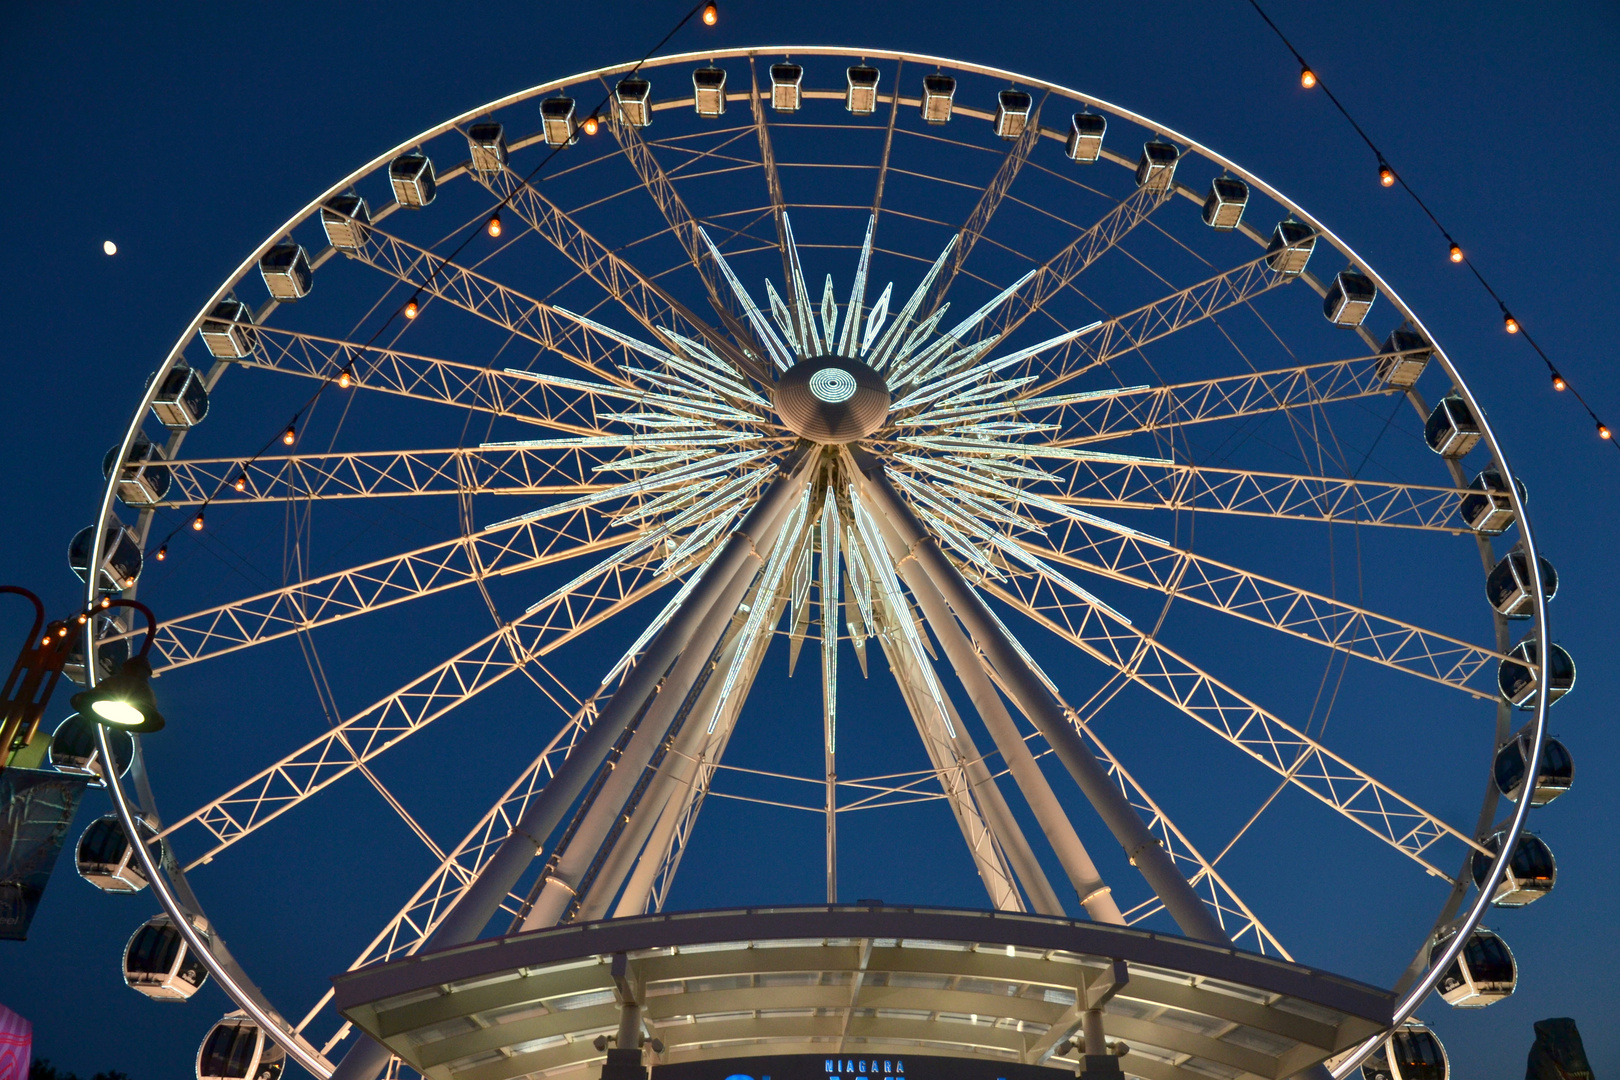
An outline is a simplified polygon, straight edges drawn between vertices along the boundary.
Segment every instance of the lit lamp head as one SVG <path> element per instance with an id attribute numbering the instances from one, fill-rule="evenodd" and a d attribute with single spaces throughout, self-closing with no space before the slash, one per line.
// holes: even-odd
<path id="1" fill-rule="evenodd" d="M 151 733 L 162 729 L 166 722 L 158 711 L 149 682 L 152 672 L 144 656 L 135 656 L 124 662 L 120 672 L 102 681 L 93 688 L 75 694 L 71 700 L 71 707 L 82 716 L 106 726 L 133 733 Z"/>

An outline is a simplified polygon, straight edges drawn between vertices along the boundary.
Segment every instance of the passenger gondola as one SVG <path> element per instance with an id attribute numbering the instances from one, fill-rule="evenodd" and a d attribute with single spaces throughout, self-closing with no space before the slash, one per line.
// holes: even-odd
<path id="1" fill-rule="evenodd" d="M 504 138 L 504 126 L 496 122 L 482 122 L 471 126 L 467 133 L 470 163 L 475 172 L 487 175 L 498 173 L 504 168 L 509 159 L 508 147 Z"/>
<path id="2" fill-rule="evenodd" d="M 924 75 L 922 97 L 920 105 L 921 118 L 927 123 L 937 125 L 948 123 L 952 115 L 956 82 L 955 78 L 939 73 Z"/>
<path id="3" fill-rule="evenodd" d="M 622 119 L 632 127 L 641 128 L 649 126 L 652 121 L 650 98 L 650 81 L 639 77 L 631 77 L 621 80 L 615 87 L 614 95 Z"/>
<path id="4" fill-rule="evenodd" d="M 167 493 L 172 483 L 172 473 L 168 466 L 162 464 L 165 460 L 161 446 L 155 444 L 142 433 L 138 433 L 120 470 L 117 485 L 117 498 L 127 506 L 147 507 L 160 501 Z M 118 462 L 119 445 L 108 450 L 103 460 L 103 478 L 109 478 Z"/>
<path id="5" fill-rule="evenodd" d="M 542 121 L 542 130 L 545 142 L 553 148 L 572 144 L 578 137 L 578 127 L 575 101 L 572 97 L 559 96 L 543 100 L 540 104 L 539 109 Z"/>
<path id="6" fill-rule="evenodd" d="M 1471 491 L 1477 493 L 1464 496 L 1459 502 L 1459 513 L 1470 528 L 1484 535 L 1499 535 L 1513 525 L 1515 518 L 1512 502 L 1505 479 L 1496 467 L 1489 466 L 1476 475 L 1469 485 Z M 1514 479 L 1521 504 L 1527 501 L 1527 489 L 1521 480 Z"/>
<path id="7" fill-rule="evenodd" d="M 1363 1062 L 1362 1073 L 1364 1080 L 1449 1080 L 1449 1062 L 1443 1046 L 1437 1036 L 1421 1022 L 1410 1020 L 1386 1036 L 1380 1046 Z"/>
<path id="8" fill-rule="evenodd" d="M 414 209 L 422 208 L 432 203 L 436 196 L 436 175 L 431 159 L 420 153 L 406 153 L 393 160 L 389 167 L 389 179 L 396 200 L 401 206 Z"/>
<path id="9" fill-rule="evenodd" d="M 1026 92 L 1008 89 L 999 92 L 994 124 L 995 133 L 1002 139 L 1011 141 L 1020 138 L 1024 133 L 1030 119 L 1033 105 L 1032 96 Z"/>
<path id="10" fill-rule="evenodd" d="M 1550 848 L 1540 837 L 1522 832 L 1502 877 L 1492 895 L 1491 902 L 1500 907 L 1523 907 L 1548 894 L 1555 887 L 1557 874 L 1556 862 Z M 1471 855 L 1470 870 L 1476 888 L 1483 890 L 1494 856 L 1500 851 L 1505 832 L 1498 831 L 1480 843 L 1492 853 L 1488 856 L 1477 850 Z"/>
<path id="11" fill-rule="evenodd" d="M 187 430 L 206 418 L 209 408 L 209 395 L 201 374 L 183 363 L 176 363 L 170 368 L 152 401 L 152 410 L 159 422 L 171 430 Z"/>
<path id="12" fill-rule="evenodd" d="M 1169 189 L 1173 181 L 1180 154 L 1179 150 L 1171 143 L 1156 138 L 1144 145 L 1136 170 L 1136 182 L 1138 187 L 1146 187 L 1163 192 Z"/>
<path id="13" fill-rule="evenodd" d="M 127 943 L 123 958 L 124 979 L 127 985 L 151 999 L 161 1001 L 184 1001 L 194 995 L 207 979 L 207 970 L 168 915 L 158 915 L 140 927 Z M 206 935 L 206 924 L 199 919 L 193 924 Z"/>
<path id="14" fill-rule="evenodd" d="M 1532 580 L 1528 556 L 1521 548 L 1516 548 L 1501 559 L 1487 578 L 1486 595 L 1493 608 L 1509 619 L 1529 619 L 1534 615 Z M 1556 596 L 1558 588 L 1558 574 L 1548 559 L 1538 557 L 1542 592 L 1549 601 Z"/>
<path id="15" fill-rule="evenodd" d="M 298 243 L 288 240 L 274 245 L 259 259 L 259 268 L 266 288 L 275 299 L 282 302 L 294 302 L 310 293 L 313 282 L 313 272 L 305 249 Z"/>
<path id="16" fill-rule="evenodd" d="M 128 633 L 129 627 L 126 618 L 116 611 L 98 613 L 95 619 L 96 647 L 96 678 L 98 682 L 116 674 L 130 655 L 129 638 L 121 636 Z M 87 686 L 85 634 L 81 633 L 70 648 L 63 667 L 63 674 L 79 686 Z"/>
<path id="17" fill-rule="evenodd" d="M 1071 120 L 1071 128 L 1065 143 L 1065 153 L 1071 160 L 1081 163 L 1094 163 L 1099 159 L 1107 126 L 1106 117 L 1098 114 L 1074 113 Z"/>
<path id="18" fill-rule="evenodd" d="M 1266 257 L 1268 265 L 1274 272 L 1287 276 L 1296 276 L 1305 270 L 1317 239 L 1316 232 L 1303 223 L 1290 219 L 1278 223 L 1268 244 Z"/>
<path id="19" fill-rule="evenodd" d="M 1572 787 L 1574 769 L 1572 757 L 1566 747 L 1557 739 L 1547 735 L 1543 740 L 1541 757 L 1531 795 L 1531 807 L 1546 806 Z M 1493 775 L 1499 792 L 1508 799 L 1516 802 L 1523 796 L 1534 733 L 1527 727 L 1497 750 L 1493 765 Z"/>
<path id="20" fill-rule="evenodd" d="M 369 240 L 371 217 L 366 200 L 357 194 L 341 194 L 328 199 L 322 208 L 320 215 L 324 231 L 329 243 L 341 251 L 352 252 L 361 250 Z"/>
<path id="21" fill-rule="evenodd" d="M 103 535 L 100 564 L 96 569 L 96 587 L 106 593 L 115 594 L 134 585 L 140 575 L 143 564 L 142 552 L 131 531 L 116 521 L 108 525 Z M 95 534 L 95 526 L 87 526 L 76 534 L 70 543 L 69 556 L 70 567 L 80 580 L 89 583 L 91 576 L 91 550 Z"/>
<path id="22" fill-rule="evenodd" d="M 711 65 L 694 70 L 692 78 L 694 93 L 694 108 L 698 115 L 705 117 L 718 117 L 724 114 L 726 104 L 725 97 L 726 74 L 724 69 Z"/>
<path id="23" fill-rule="evenodd" d="M 1468 404 L 1458 395 L 1454 393 L 1445 396 L 1433 407 L 1425 425 L 1425 440 L 1434 452 L 1448 458 L 1461 458 L 1474 448 L 1481 437 L 1481 430 Z"/>
<path id="24" fill-rule="evenodd" d="M 1249 195 L 1248 185 L 1241 180 L 1227 176 L 1215 177 L 1203 206 L 1203 219 L 1208 226 L 1221 231 L 1235 230 L 1240 223 Z"/>
<path id="25" fill-rule="evenodd" d="M 846 110 L 855 115 L 869 115 L 876 111 L 877 97 L 877 89 L 880 79 L 880 72 L 875 68 L 862 64 L 848 67 L 846 74 Z"/>
<path id="26" fill-rule="evenodd" d="M 257 335 L 252 329 L 254 322 L 251 310 L 247 305 L 233 298 L 228 298 L 219 302 L 201 325 L 200 334 L 206 347 L 215 358 L 227 360 L 241 359 L 251 354 L 258 344 Z"/>
<path id="27" fill-rule="evenodd" d="M 1526 638 L 1509 650 L 1509 658 L 1498 662 L 1498 684 L 1502 697 L 1521 709 L 1534 709 L 1537 690 L 1537 680 L 1535 670 L 1540 665 L 1540 646 L 1536 638 Z M 1549 681 L 1549 705 L 1556 702 L 1574 688 L 1577 670 L 1570 654 L 1554 642 L 1548 651 Z"/>
<path id="28" fill-rule="evenodd" d="M 96 725 L 73 712 L 56 728 L 47 751 L 47 759 L 52 767 L 62 772 L 93 778 L 89 786 L 102 786 L 105 778 L 105 770 L 95 733 Z M 126 731 L 108 728 L 109 742 L 117 775 L 122 776 L 127 772 L 133 756 L 133 737 Z"/>
<path id="29" fill-rule="evenodd" d="M 116 815 L 109 815 L 92 822 L 82 833 L 75 849 L 75 865 L 79 875 L 102 891 L 113 893 L 134 893 L 146 888 L 149 881 Z M 154 850 L 155 857 L 160 843 L 154 835 L 147 842 Z"/>
<path id="30" fill-rule="evenodd" d="M 1349 327 L 1361 326 L 1377 297 L 1377 289 L 1371 278 L 1357 268 L 1350 267 L 1337 274 L 1323 301 L 1324 316 L 1335 325 Z"/>
<path id="31" fill-rule="evenodd" d="M 285 1052 L 242 1012 L 233 1012 L 225 1017 L 212 1028 L 200 1046 L 195 1065 L 196 1080 L 279 1080 L 285 1066 Z"/>
<path id="32" fill-rule="evenodd" d="M 1455 1007 L 1468 1008 L 1484 1007 L 1510 996 L 1516 987 L 1516 965 L 1511 951 L 1503 940 L 1490 930 L 1481 927 L 1476 929 L 1438 982 L 1436 988 L 1447 1002 Z M 1431 966 L 1439 958 L 1454 936 L 1455 930 L 1442 935 L 1430 949 Z"/>
<path id="33" fill-rule="evenodd" d="M 1405 326 L 1392 332 L 1383 344 L 1377 364 L 1377 374 L 1386 386 L 1403 389 L 1408 389 L 1416 384 L 1433 355 L 1433 347 L 1422 335 Z"/>

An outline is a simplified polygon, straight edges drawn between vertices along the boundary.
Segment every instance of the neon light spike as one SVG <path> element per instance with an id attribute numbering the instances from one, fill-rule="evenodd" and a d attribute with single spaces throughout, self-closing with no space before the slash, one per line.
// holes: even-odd
<path id="1" fill-rule="evenodd" d="M 792 364 L 792 354 L 775 333 L 706 231 L 700 227 L 698 231 L 745 312 L 750 323 L 777 365 L 784 370 Z"/>
<path id="2" fill-rule="evenodd" d="M 810 306 L 808 290 L 804 278 L 799 255 L 793 233 L 789 213 L 783 211 L 783 228 L 792 276 L 788 286 L 793 292 L 792 298 L 800 329 L 799 339 L 802 353 L 806 357 L 820 354 L 823 350 L 816 333 L 815 320 Z"/>
<path id="3" fill-rule="evenodd" d="M 799 342 L 792 315 L 768 278 L 765 283 L 768 301 L 775 321 L 791 348 L 803 355 L 804 351 Z"/>
<path id="4" fill-rule="evenodd" d="M 869 352 L 886 319 L 893 286 L 891 281 L 884 289 L 867 320 L 860 347 L 860 351 L 863 357 Z"/>
<path id="5" fill-rule="evenodd" d="M 889 360 L 889 355 L 919 308 L 933 283 L 956 246 L 957 236 L 953 235 L 944 248 L 905 305 L 896 316 L 888 331 L 880 339 L 870 362 L 875 369 L 881 371 Z M 896 360 L 904 359 L 904 352 Z"/>
<path id="6" fill-rule="evenodd" d="M 820 522 L 821 560 L 820 602 L 821 626 L 821 645 L 824 693 L 824 724 L 827 754 L 836 754 L 837 716 L 837 655 L 838 649 L 837 616 L 841 594 L 839 567 L 840 522 L 833 489 L 830 485 L 826 490 Z"/>
<path id="7" fill-rule="evenodd" d="M 852 357 L 857 353 L 855 348 L 864 300 L 866 283 L 875 226 L 875 215 L 870 215 L 852 287 L 842 335 L 837 350 L 840 355 Z"/>
<path id="8" fill-rule="evenodd" d="M 823 330 L 823 338 L 830 344 L 834 340 L 836 327 L 838 322 L 838 312 L 832 275 L 827 274 L 820 311 Z"/>
<path id="9" fill-rule="evenodd" d="M 667 470 L 653 476 L 619 485 L 498 522 L 488 527 L 492 529 L 534 521 L 581 509 L 614 499 L 725 471 L 737 465 L 763 457 L 769 451 L 760 450 L 750 452 L 724 455 L 691 465 Z"/>

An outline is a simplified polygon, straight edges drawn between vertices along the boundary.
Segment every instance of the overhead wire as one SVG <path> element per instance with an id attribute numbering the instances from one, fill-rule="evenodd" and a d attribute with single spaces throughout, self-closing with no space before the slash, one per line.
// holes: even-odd
<path id="1" fill-rule="evenodd" d="M 1505 331 L 1522 337 L 1544 364 L 1555 390 L 1561 392 L 1567 390 L 1586 412 L 1593 423 L 1600 439 L 1613 442 L 1611 429 L 1603 422 L 1586 398 L 1576 389 L 1510 309 L 1503 298 L 1430 207 L 1412 187 L 1401 173 L 1390 165 L 1386 156 L 1342 102 L 1321 78 L 1320 71 L 1309 63 L 1256 0 L 1247 0 L 1301 66 L 1301 86 L 1308 90 L 1319 89 L 1374 154 L 1378 165 L 1380 181 L 1386 187 L 1398 185 L 1408 194 L 1445 240 L 1451 261 L 1466 266 L 1501 312 Z"/>

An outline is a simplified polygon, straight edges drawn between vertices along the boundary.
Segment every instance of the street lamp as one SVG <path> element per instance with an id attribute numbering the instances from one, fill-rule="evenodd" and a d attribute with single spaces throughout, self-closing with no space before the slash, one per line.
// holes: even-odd
<path id="1" fill-rule="evenodd" d="M 136 601 L 117 598 L 109 606 L 131 607 L 141 612 L 147 619 L 146 635 L 139 653 L 124 662 L 120 672 L 73 696 L 70 703 L 75 711 L 96 723 L 134 733 L 151 733 L 162 729 L 166 722 L 159 712 L 149 681 L 153 672 L 146 658 L 154 638 L 156 621 L 151 609 Z"/>

